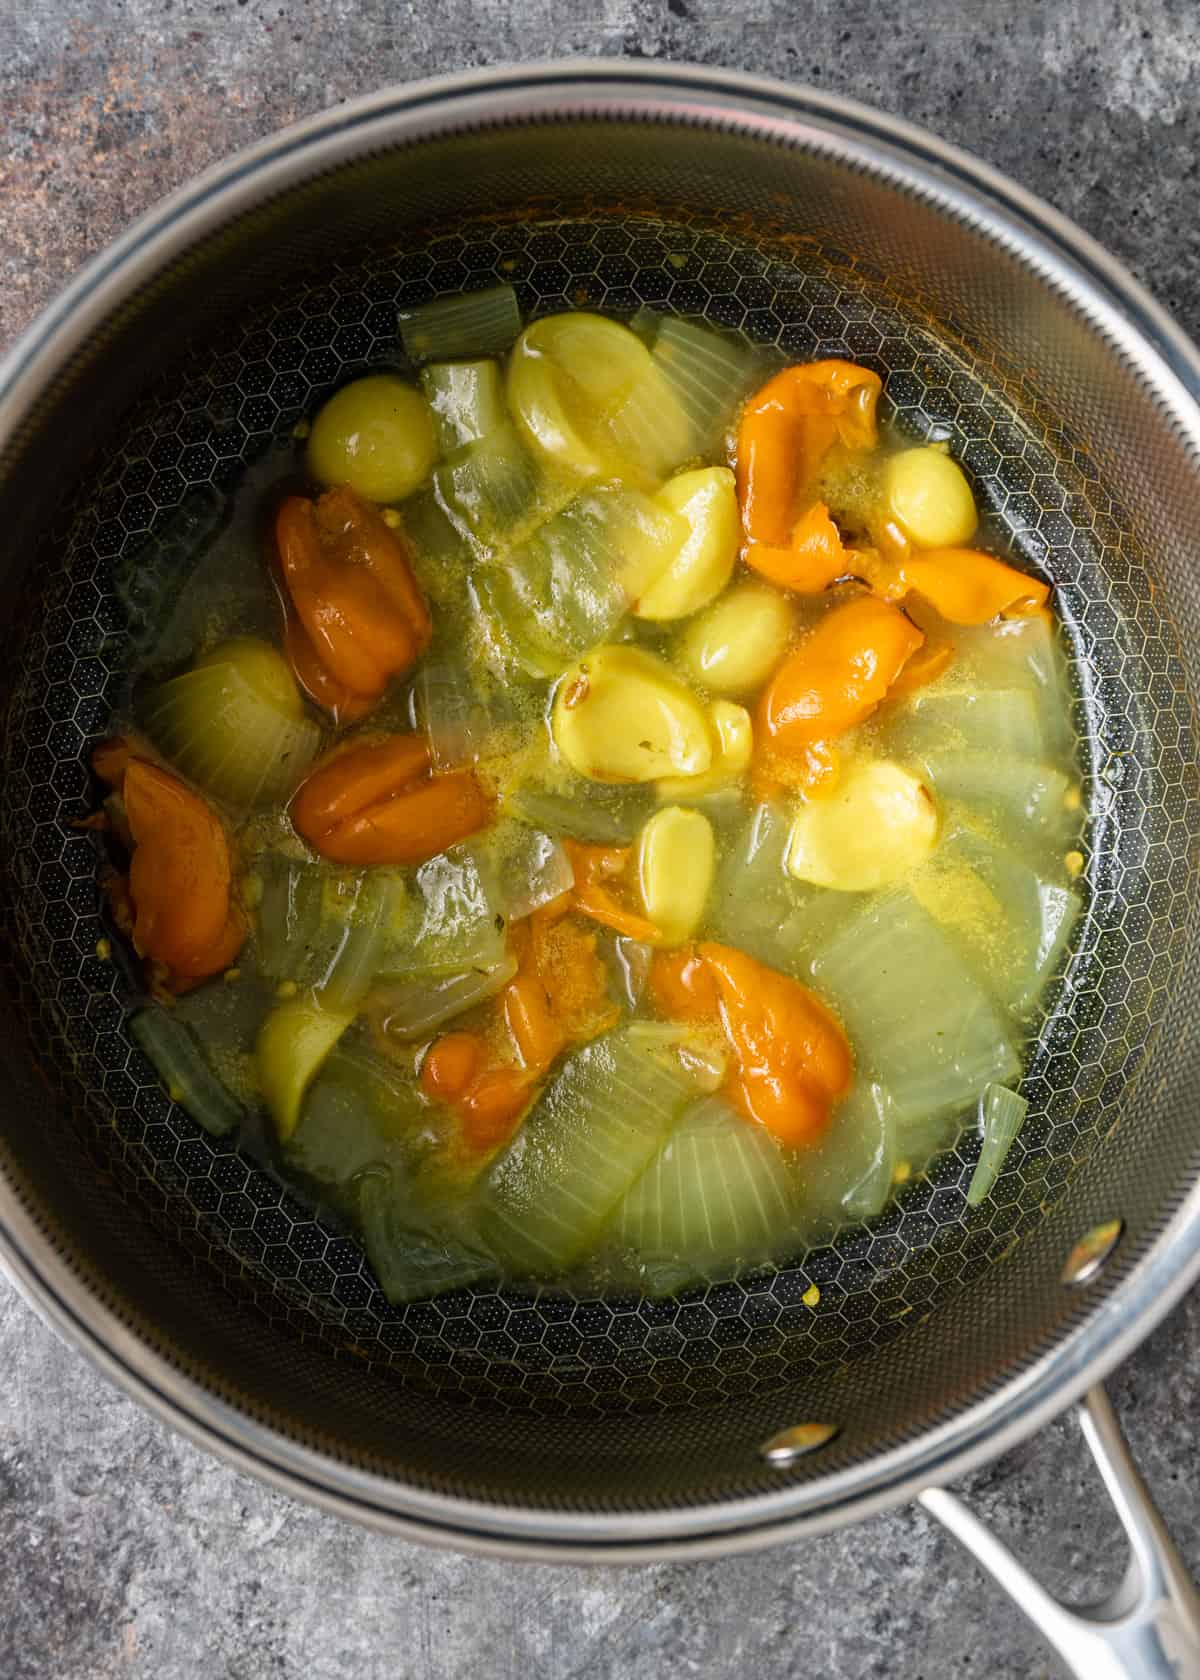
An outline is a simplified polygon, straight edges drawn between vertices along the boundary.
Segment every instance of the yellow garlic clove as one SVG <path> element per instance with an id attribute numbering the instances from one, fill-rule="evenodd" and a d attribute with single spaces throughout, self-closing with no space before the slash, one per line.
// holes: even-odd
<path id="1" fill-rule="evenodd" d="M 753 750 L 753 723 L 749 712 L 744 707 L 727 700 L 717 700 L 709 707 L 709 716 L 717 736 L 718 748 L 716 757 L 708 772 L 694 777 L 668 777 L 659 781 L 657 791 L 659 798 L 673 801 L 692 801 L 735 786 L 737 779 L 749 768 Z"/>
<path id="2" fill-rule="evenodd" d="M 875 890 L 903 878 L 923 862 L 933 849 L 938 833 L 938 814 L 932 795 L 919 779 L 890 761 L 872 761 L 849 770 L 831 795 L 806 802 L 797 813 L 787 844 L 786 865 L 793 877 L 827 888 L 851 892 Z"/>
<path id="3" fill-rule="evenodd" d="M 556 691 L 551 718 L 552 736 L 560 754 L 577 773 L 600 782 L 643 783 L 673 775 L 694 776 L 708 771 L 718 750 L 715 730 L 702 703 L 660 658 L 629 646 L 606 646 L 593 651 L 564 674 Z"/>
<path id="4" fill-rule="evenodd" d="M 656 812 L 642 827 L 636 848 L 637 876 L 645 913 L 660 931 L 664 944 L 675 945 L 690 939 L 702 921 L 711 888 L 715 866 L 715 843 L 711 824 L 702 813 L 672 805 Z"/>
<path id="5" fill-rule="evenodd" d="M 953 547 L 969 541 L 978 526 L 978 515 L 971 487 L 962 471 L 949 455 L 936 448 L 927 446 L 901 451 L 886 462 L 882 477 L 885 504 L 898 525 L 919 548 Z"/>
<path id="6" fill-rule="evenodd" d="M 354 1014 L 323 1010 L 306 997 L 290 1000 L 273 1010 L 259 1031 L 255 1053 L 256 1069 L 260 1090 L 273 1119 L 281 1142 L 286 1142 L 296 1130 L 305 1094 L 320 1068 L 354 1018 Z"/>
<path id="7" fill-rule="evenodd" d="M 394 374 L 378 374 L 359 379 L 337 391 L 324 405 L 312 423 L 307 449 L 307 466 L 314 479 L 327 486 L 345 484 L 365 498 L 378 503 L 399 501 L 417 488 L 434 467 L 438 452 L 432 413 L 422 393 Z"/>
<path id="8" fill-rule="evenodd" d="M 764 684 L 785 655 L 796 627 L 795 607 L 786 597 L 765 583 L 747 582 L 736 585 L 699 615 L 687 629 L 680 642 L 680 658 L 691 679 L 715 693 L 725 695 L 749 695 Z"/>
<path id="9" fill-rule="evenodd" d="M 726 467 L 709 467 L 677 474 L 664 485 L 654 500 L 686 522 L 686 535 L 665 569 L 633 605 L 634 614 L 644 619 L 662 621 L 685 617 L 707 605 L 724 589 L 731 575 L 740 544 L 741 528 L 733 473 Z"/>

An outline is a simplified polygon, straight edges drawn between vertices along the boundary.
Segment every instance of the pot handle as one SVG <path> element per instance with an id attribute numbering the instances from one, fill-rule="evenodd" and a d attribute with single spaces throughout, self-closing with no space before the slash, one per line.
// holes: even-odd
<path id="1" fill-rule="evenodd" d="M 1124 1580 L 1105 1601 L 1084 1609 L 1068 1608 L 1044 1589 L 955 1495 L 935 1487 L 919 1495 L 921 1504 L 972 1553 L 1056 1650 L 1076 1680 L 1200 1680 L 1200 1597 L 1134 1463 L 1105 1390 L 1096 1385 L 1076 1409 L 1080 1426 L 1127 1536 L 1131 1552 Z"/>

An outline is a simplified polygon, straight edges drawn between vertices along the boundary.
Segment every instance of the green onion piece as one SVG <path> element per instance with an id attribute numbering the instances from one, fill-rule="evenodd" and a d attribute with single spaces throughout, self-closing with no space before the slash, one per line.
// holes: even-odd
<path id="1" fill-rule="evenodd" d="M 511 956 L 489 969 L 469 968 L 460 972 L 405 981 L 386 982 L 374 989 L 368 1002 L 367 1015 L 382 1047 L 408 1043 L 421 1039 L 481 1002 L 496 995 L 516 975 L 517 963 Z"/>
<path id="2" fill-rule="evenodd" d="M 650 788 L 621 788 L 590 782 L 580 777 L 563 783 L 562 791 L 531 784 L 518 787 L 506 796 L 504 810 L 516 820 L 533 828 L 562 833 L 582 841 L 599 844 L 631 844 L 654 807 L 654 796 Z"/>
<path id="3" fill-rule="evenodd" d="M 245 1117 L 245 1110 L 211 1070 L 196 1035 L 162 1006 L 152 1005 L 137 1012 L 130 1020 L 130 1031 L 163 1081 L 169 1095 L 207 1131 L 214 1136 L 223 1136 L 236 1128 Z"/>
<path id="4" fill-rule="evenodd" d="M 466 1237 L 452 1231 L 429 1230 L 429 1220 L 416 1213 L 398 1173 L 371 1171 L 364 1174 L 358 1186 L 358 1206 L 366 1254 L 387 1299 L 395 1304 L 426 1298 L 448 1290 L 464 1288 L 494 1273 L 494 1263 Z"/>
<path id="5" fill-rule="evenodd" d="M 463 362 L 441 362 L 428 365 L 421 372 L 420 383 L 434 416 L 441 452 L 448 454 L 501 428 L 508 420 L 501 369 L 496 361 L 488 359 Z"/>
<path id="6" fill-rule="evenodd" d="M 514 820 L 502 821 L 489 832 L 488 843 L 498 883 L 499 896 L 510 922 L 521 920 L 568 891 L 574 885 L 574 870 L 561 843 L 548 833 Z"/>
<path id="7" fill-rule="evenodd" d="M 1000 1084 L 990 1083 L 985 1088 L 980 1101 L 980 1120 L 982 1131 L 981 1153 L 967 1192 L 967 1203 L 973 1207 L 980 1205 L 990 1193 L 1000 1173 L 1009 1150 L 1024 1123 L 1028 1109 L 1028 1100 Z"/>
<path id="8" fill-rule="evenodd" d="M 518 714 L 505 689 L 495 682 L 485 688 L 472 674 L 465 661 L 449 654 L 424 664 L 415 683 L 416 712 L 427 738 L 434 768 L 440 771 L 469 765 L 512 749 L 511 728 Z"/>
<path id="9" fill-rule="evenodd" d="M 490 1169 L 484 1184 L 481 1230 L 490 1245 L 513 1270 L 534 1274 L 555 1274 L 587 1252 L 630 1186 L 652 1159 L 688 1100 L 691 1084 L 681 1063 L 657 1037 L 648 1039 L 627 1028 L 604 1036 L 573 1055 L 546 1089 L 516 1137 Z"/>
<path id="10" fill-rule="evenodd" d="M 505 351 L 513 344 L 521 329 L 520 311 L 515 291 L 510 285 L 501 285 L 479 291 L 441 299 L 398 311 L 399 330 L 405 353 L 416 362 L 467 356 L 482 356 Z"/>

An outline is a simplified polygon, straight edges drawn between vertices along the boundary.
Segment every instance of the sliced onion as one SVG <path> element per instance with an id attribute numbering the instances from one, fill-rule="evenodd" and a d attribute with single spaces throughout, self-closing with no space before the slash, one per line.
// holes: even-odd
<path id="1" fill-rule="evenodd" d="M 405 352 L 414 361 L 493 354 L 507 350 L 521 331 L 520 309 L 515 291 L 510 285 L 499 285 L 483 290 L 435 300 L 422 305 L 399 309 L 398 316 L 399 329 Z"/>
<path id="2" fill-rule="evenodd" d="M 389 983 L 375 988 L 366 1009 L 375 1040 L 381 1050 L 390 1053 L 398 1045 L 420 1040 L 481 1002 L 496 995 L 515 975 L 517 967 L 515 959 L 507 957 L 494 967 L 482 970 L 473 968 L 454 973 L 412 981 Z"/>
<path id="3" fill-rule="evenodd" d="M 194 1033 L 161 1005 L 153 1005 L 137 1012 L 130 1020 L 130 1031 L 158 1073 L 170 1096 L 207 1131 L 214 1136 L 223 1136 L 236 1128 L 245 1117 L 245 1108 L 228 1090 L 212 1070 Z"/>
<path id="4" fill-rule="evenodd" d="M 980 1101 L 980 1120 L 982 1131 L 981 1153 L 967 1192 L 967 1202 L 972 1207 L 980 1205 L 989 1195 L 999 1176 L 1008 1153 L 1026 1119 L 1029 1103 L 1017 1093 L 1001 1085 L 993 1083 L 986 1087 Z"/>

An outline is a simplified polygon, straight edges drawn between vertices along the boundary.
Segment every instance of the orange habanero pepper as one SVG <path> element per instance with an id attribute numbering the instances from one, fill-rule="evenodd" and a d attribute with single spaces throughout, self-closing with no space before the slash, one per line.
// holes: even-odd
<path id="1" fill-rule="evenodd" d="M 650 972 L 650 994 L 659 1013 L 673 1019 L 721 1026 L 733 1056 L 723 1087 L 728 1099 L 748 1119 L 761 1125 L 789 1147 L 815 1143 L 827 1127 L 833 1105 L 851 1088 L 853 1059 L 845 1035 L 834 1017 L 810 990 L 733 948 L 709 942 L 698 947 L 655 953 Z"/>
<path id="2" fill-rule="evenodd" d="M 642 942 L 655 943 L 661 938 L 658 928 L 643 915 L 621 903 L 613 888 L 625 875 L 630 857 L 630 848 L 587 844 L 565 837 L 562 842 L 575 873 L 572 902 L 582 913 L 619 934 Z"/>
<path id="3" fill-rule="evenodd" d="M 428 609 L 411 568 L 407 546 L 376 509 L 345 486 L 336 486 L 315 501 L 295 496 L 284 499 L 275 520 L 276 566 L 285 608 L 285 644 L 298 681 L 314 701 L 332 711 L 338 721 L 354 721 L 382 694 L 390 679 L 406 670 L 429 644 L 432 630 Z"/>
<path id="4" fill-rule="evenodd" d="M 875 412 L 882 382 L 877 374 L 847 361 L 831 359 L 790 367 L 773 376 L 746 404 L 740 421 L 737 445 L 738 496 L 746 542 L 781 549 L 789 547 L 800 497 L 817 472 L 826 453 L 837 439 L 853 450 L 872 448 L 877 438 Z"/>
<path id="5" fill-rule="evenodd" d="M 802 593 L 817 593 L 855 572 L 855 557 L 853 551 L 847 550 L 825 504 L 817 501 L 798 521 L 793 530 L 789 548 L 750 543 L 745 549 L 744 558 L 751 568 L 778 586 Z"/>
<path id="6" fill-rule="evenodd" d="M 226 969 L 236 957 L 248 933 L 245 918 L 233 900 L 231 854 L 224 828 L 211 808 L 175 776 L 137 756 L 127 756 L 123 766 L 107 761 L 116 770 L 132 847 L 128 876 L 128 895 L 133 912 L 132 940 L 139 954 L 164 970 L 167 990 L 184 991 L 201 980 Z"/>
<path id="7" fill-rule="evenodd" d="M 538 912 L 513 930 L 520 953 L 520 969 L 498 998 L 497 1026 L 503 1026 L 506 1046 L 502 1060 L 495 1056 L 484 1033 L 457 1031 L 442 1036 L 429 1048 L 422 1063 L 420 1079 L 425 1094 L 449 1104 L 460 1117 L 462 1142 L 472 1153 L 487 1152 L 506 1142 L 555 1059 L 569 1043 L 585 1041 L 611 1023 L 614 1011 L 606 1004 L 604 967 L 595 950 L 595 936 L 569 926 L 558 909 L 548 916 Z"/>
<path id="8" fill-rule="evenodd" d="M 812 786 L 832 777 L 836 764 L 830 743 L 847 730 L 864 721 L 882 701 L 907 661 L 923 645 L 924 635 L 898 608 L 864 593 L 833 609 L 779 667 L 760 699 L 754 737 L 759 744 L 759 769 L 767 775 Z"/>
<path id="9" fill-rule="evenodd" d="M 468 770 L 431 775 L 429 749 L 423 736 L 407 734 L 333 751 L 309 775 L 294 795 L 289 812 L 296 831 L 322 856 L 349 867 L 419 864 L 484 827 L 489 819 L 488 803 L 474 773 Z"/>
<path id="10" fill-rule="evenodd" d="M 1003 614 L 1023 616 L 1041 609 L 1048 599 L 1049 586 L 990 555 L 969 548 L 946 548 L 914 553 L 901 562 L 898 572 L 906 585 L 928 602 L 945 619 L 957 625 L 982 625 Z"/>

